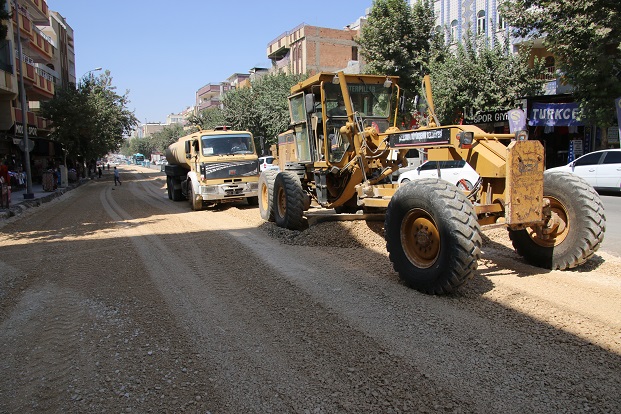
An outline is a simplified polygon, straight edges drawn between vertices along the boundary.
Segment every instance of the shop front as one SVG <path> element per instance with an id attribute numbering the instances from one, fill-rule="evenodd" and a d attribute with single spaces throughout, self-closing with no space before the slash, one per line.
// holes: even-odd
<path id="1" fill-rule="evenodd" d="M 579 118 L 579 105 L 565 96 L 564 101 L 529 101 L 528 110 L 528 116 L 529 134 L 532 139 L 537 139 L 545 146 L 546 168 L 555 167 L 565 165 L 580 156 L 593 150 L 593 128 L 585 125 Z"/>
<path id="2" fill-rule="evenodd" d="M 26 188 L 27 182 L 26 169 L 24 163 L 24 154 L 20 147 L 23 137 L 23 125 L 20 123 L 15 123 L 11 128 L 0 135 L 0 165 L 6 166 L 12 191 L 15 192 Z M 29 126 L 28 132 L 29 138 L 33 143 L 33 148 L 30 154 L 30 167 L 32 182 L 42 184 L 44 178 L 48 173 L 56 171 L 63 162 L 64 155 L 61 144 L 44 137 L 40 137 L 37 128 L 33 126 Z"/>

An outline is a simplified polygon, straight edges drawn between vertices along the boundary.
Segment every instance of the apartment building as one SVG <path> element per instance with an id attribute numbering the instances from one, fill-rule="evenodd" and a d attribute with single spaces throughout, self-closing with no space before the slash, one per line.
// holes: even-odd
<path id="1" fill-rule="evenodd" d="M 221 98 L 223 94 L 231 89 L 231 86 L 229 82 L 221 82 L 217 83 L 209 83 L 200 88 L 196 93 L 195 107 L 196 113 L 198 113 L 203 110 L 212 107 L 219 107 L 221 104 Z"/>
<path id="2" fill-rule="evenodd" d="M 19 146 L 24 134 L 24 128 L 27 124 L 28 137 L 34 142 L 34 148 L 30 153 L 32 179 L 36 182 L 47 168 L 58 165 L 63 159 L 62 148 L 59 144 L 46 138 L 50 132 L 50 123 L 39 115 L 41 102 L 51 99 L 54 95 L 56 88 L 69 85 L 75 81 L 75 54 L 73 48 L 73 31 L 60 14 L 49 10 L 45 0 L 17 0 L 17 11 L 14 1 L 7 1 L 7 11 L 13 16 L 6 22 L 8 29 L 7 39 L 0 41 L 0 161 L 6 163 L 13 176 L 22 177 L 25 170 L 23 163 L 23 153 Z M 26 100 L 26 107 L 22 112 L 22 98 L 20 94 L 20 76 L 22 74 Z M 10 183 L 18 187 L 22 184 L 22 180 Z M 21 43 L 22 53 L 20 57 L 17 49 Z"/>
<path id="3" fill-rule="evenodd" d="M 322 71 L 333 72 L 357 65 L 360 58 L 355 40 L 359 33 L 359 26 L 356 30 L 351 25 L 342 30 L 313 26 L 302 23 L 291 30 L 283 33 L 267 44 L 267 56 L 272 62 L 272 70 L 277 70 L 295 74 L 306 74 L 311 75 Z"/>

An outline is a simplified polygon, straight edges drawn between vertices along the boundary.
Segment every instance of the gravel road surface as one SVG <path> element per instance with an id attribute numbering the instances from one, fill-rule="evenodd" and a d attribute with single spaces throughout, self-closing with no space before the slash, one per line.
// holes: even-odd
<path id="1" fill-rule="evenodd" d="M 621 259 L 599 251 L 586 265 L 570 271 L 547 271 L 527 265 L 512 250 L 505 228 L 485 229 L 482 258 L 476 276 L 455 295 L 437 297 L 425 295 L 403 286 L 387 258 L 381 221 L 323 222 L 301 232 L 280 229 L 260 219 L 258 208 L 239 203 L 193 213 L 188 202 L 172 202 L 167 198 L 163 173 L 134 166 L 121 166 L 123 185 L 115 187 L 111 175 L 80 187 L 51 202 L 0 223 L 0 413 L 84 412 L 322 413 L 619 413 L 621 405 Z"/>

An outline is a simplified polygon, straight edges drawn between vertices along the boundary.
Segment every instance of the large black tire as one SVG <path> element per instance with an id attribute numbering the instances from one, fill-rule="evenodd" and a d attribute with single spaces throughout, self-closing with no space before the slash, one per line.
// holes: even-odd
<path id="1" fill-rule="evenodd" d="M 571 173 L 544 171 L 544 198 L 549 200 L 555 221 L 551 221 L 544 229 L 547 238 L 542 238 L 534 228 L 513 231 L 509 229 L 509 236 L 516 251 L 530 263 L 536 266 L 553 270 L 563 270 L 575 267 L 587 261 L 598 249 L 603 241 L 605 230 L 605 220 L 604 207 L 598 194 L 585 180 Z"/>
<path id="2" fill-rule="evenodd" d="M 176 181 L 174 177 L 169 177 L 169 183 L 171 195 L 173 201 L 181 201 L 184 199 L 181 188 L 175 190 L 175 181 Z"/>
<path id="3" fill-rule="evenodd" d="M 202 200 L 197 200 L 194 192 L 192 183 L 188 181 L 188 199 L 190 203 L 192 210 L 197 211 L 199 211 L 203 209 L 203 205 Z"/>
<path id="4" fill-rule="evenodd" d="M 260 215 L 263 220 L 274 222 L 274 206 L 273 202 L 274 182 L 279 170 L 266 170 L 261 173 L 258 184 L 259 190 L 258 200 Z"/>
<path id="5" fill-rule="evenodd" d="M 482 241 L 480 227 L 472 204 L 456 186 L 440 179 L 428 178 L 401 185 L 394 194 L 387 209 L 384 226 L 387 249 L 394 269 L 408 286 L 428 294 L 443 294 L 452 292 L 473 276 L 477 267 Z"/>
<path id="6" fill-rule="evenodd" d="M 173 198 L 172 188 L 171 177 L 167 176 L 167 191 L 168 197 L 171 201 Z"/>
<path id="7" fill-rule="evenodd" d="M 293 230 L 300 230 L 305 228 L 307 223 L 303 216 L 305 200 L 305 195 L 300 180 L 296 174 L 287 171 L 278 173 L 275 180 L 274 185 L 273 203 L 274 219 L 278 226 Z"/>

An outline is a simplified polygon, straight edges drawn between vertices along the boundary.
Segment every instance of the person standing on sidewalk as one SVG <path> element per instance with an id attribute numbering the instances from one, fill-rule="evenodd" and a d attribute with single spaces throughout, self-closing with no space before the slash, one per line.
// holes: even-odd
<path id="1" fill-rule="evenodd" d="M 119 185 L 123 185 L 122 184 L 120 180 L 120 177 L 119 172 L 116 166 L 114 168 L 114 178 L 115 186 L 116 186 L 118 181 Z"/>

